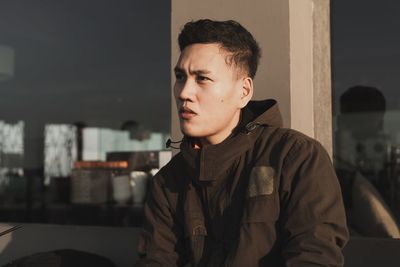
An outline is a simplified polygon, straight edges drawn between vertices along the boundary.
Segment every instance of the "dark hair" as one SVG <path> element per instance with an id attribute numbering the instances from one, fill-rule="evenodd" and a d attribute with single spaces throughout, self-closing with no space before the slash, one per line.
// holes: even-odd
<path id="1" fill-rule="evenodd" d="M 386 107 L 386 103 L 385 98 L 381 91 L 374 87 L 358 85 L 348 88 L 340 97 L 340 109 L 341 113 L 364 112 L 385 112 Z"/>
<path id="2" fill-rule="evenodd" d="M 219 43 L 223 49 L 230 53 L 227 63 L 230 64 L 234 63 L 238 67 L 246 70 L 248 75 L 252 78 L 255 76 L 261 54 L 260 49 L 256 41 L 251 34 L 242 26 L 237 22 L 232 20 L 226 21 L 215 21 L 208 19 L 203 19 L 196 21 L 192 21 L 185 24 L 178 38 L 179 47 L 181 51 L 186 47 L 193 44 L 200 43 L 204 44 L 209 43 Z"/>

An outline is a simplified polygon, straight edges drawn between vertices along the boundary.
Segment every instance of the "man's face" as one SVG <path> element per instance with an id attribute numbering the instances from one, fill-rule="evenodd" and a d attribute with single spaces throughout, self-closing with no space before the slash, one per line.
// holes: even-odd
<path id="1" fill-rule="evenodd" d="M 188 136 L 200 138 L 203 143 L 218 144 L 228 137 L 239 121 L 240 115 L 240 109 L 244 106 L 242 98 L 243 94 L 243 77 L 239 73 L 235 65 L 227 65 L 226 60 L 227 52 L 221 48 L 219 44 L 194 44 L 186 47 L 182 52 L 175 68 L 176 81 L 174 87 L 174 94 L 179 114 L 181 131 Z"/>

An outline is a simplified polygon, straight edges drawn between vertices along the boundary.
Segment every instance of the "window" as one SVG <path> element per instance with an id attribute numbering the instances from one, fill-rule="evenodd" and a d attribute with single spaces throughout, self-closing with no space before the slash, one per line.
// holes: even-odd
<path id="1" fill-rule="evenodd" d="M 170 158 L 170 153 L 164 150 L 170 127 L 170 2 L 161 0 L 139 1 L 123 0 L 119 1 L 99 0 L 77 1 L 19 1 L 8 0 L 0 2 L 0 211 L 0 221 L 117 225 L 139 225 L 141 208 L 133 196 L 136 172 L 153 173 Z M 76 179 L 80 179 L 79 184 L 86 179 L 88 190 L 96 185 L 107 194 L 103 200 L 81 203 L 72 199 L 77 194 Z M 125 186 L 132 187 L 125 202 L 121 204 L 114 199 L 121 185 L 111 179 L 115 177 L 125 176 Z M 107 176 L 102 185 L 97 178 Z M 85 171 L 91 170 L 91 176 L 86 176 Z M 125 161 L 127 165 L 117 165 Z M 114 162 L 108 165 L 104 162 Z"/>
<path id="2" fill-rule="evenodd" d="M 335 165 L 342 188 L 348 213 L 349 223 L 353 233 L 365 236 L 384 237 L 400 237 L 398 228 L 400 215 L 400 89 L 399 63 L 400 59 L 400 39 L 397 33 L 400 26 L 398 15 L 400 5 L 398 1 L 385 0 L 378 5 L 372 1 L 332 1 L 332 25 L 333 79 L 334 137 L 334 153 Z"/>

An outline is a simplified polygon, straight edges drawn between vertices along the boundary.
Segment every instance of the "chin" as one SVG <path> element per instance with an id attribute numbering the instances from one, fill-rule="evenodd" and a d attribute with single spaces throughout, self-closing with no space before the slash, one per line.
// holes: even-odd
<path id="1" fill-rule="evenodd" d="M 181 130 L 182 133 L 187 136 L 191 137 L 198 138 L 206 136 L 203 132 L 188 125 L 181 124 L 180 126 Z"/>
<path id="2" fill-rule="evenodd" d="M 193 137 L 200 137 L 202 136 L 197 133 L 195 132 L 197 131 L 188 130 L 190 129 L 181 128 L 181 132 L 186 136 Z"/>

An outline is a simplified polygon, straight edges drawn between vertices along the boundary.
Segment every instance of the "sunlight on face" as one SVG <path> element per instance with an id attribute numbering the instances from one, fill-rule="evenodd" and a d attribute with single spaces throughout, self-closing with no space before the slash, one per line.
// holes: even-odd
<path id="1" fill-rule="evenodd" d="M 221 142 L 228 137 L 239 121 L 242 105 L 241 100 L 243 84 L 242 75 L 238 75 L 238 69 L 233 65 L 228 65 L 226 62 L 227 53 L 217 44 L 194 44 L 187 47 L 183 50 L 177 63 L 175 69 L 175 73 L 176 79 L 174 87 L 174 94 L 179 114 L 180 124 L 181 131 L 186 135 L 193 137 L 198 137 L 204 143 L 216 144 Z"/>

